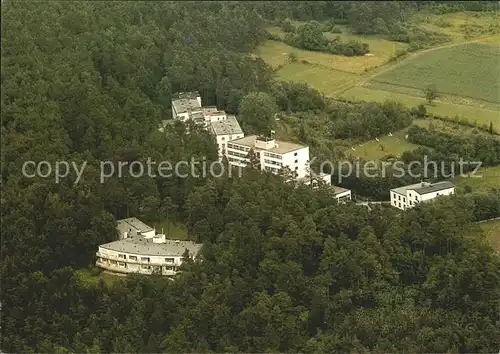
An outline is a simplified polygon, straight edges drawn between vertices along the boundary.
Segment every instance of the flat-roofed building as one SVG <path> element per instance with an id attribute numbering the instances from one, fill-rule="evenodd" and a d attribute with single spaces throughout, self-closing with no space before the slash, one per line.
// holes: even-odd
<path id="1" fill-rule="evenodd" d="M 225 120 L 215 121 L 210 123 L 210 131 L 215 135 L 218 148 L 219 158 L 220 159 L 225 155 L 227 155 L 227 146 L 228 142 L 237 139 L 243 138 L 244 134 L 235 116 L 233 115 L 227 115 L 227 118 Z"/>
<path id="2" fill-rule="evenodd" d="M 117 228 L 119 232 L 119 239 L 123 239 L 127 238 L 130 234 L 135 233 L 143 236 L 147 238 L 153 237 L 156 234 L 155 229 L 147 225 L 135 217 L 117 220 Z"/>
<path id="3" fill-rule="evenodd" d="M 434 199 L 440 196 L 446 196 L 454 194 L 455 187 L 450 181 L 444 181 L 431 184 L 432 183 L 425 182 L 399 187 L 400 188 L 391 189 L 390 193 L 391 195 L 391 205 L 402 210 L 412 208 L 420 202 L 426 202 Z"/>
<path id="4" fill-rule="evenodd" d="M 173 95 L 171 106 L 172 104 L 172 116 L 174 119 L 178 119 L 182 121 L 186 121 L 189 119 L 195 119 L 197 114 L 203 116 L 203 112 L 200 93 L 196 92 L 181 92 Z"/>
<path id="5" fill-rule="evenodd" d="M 213 122 L 222 121 L 226 120 L 228 116 L 227 115 L 225 111 L 221 110 L 219 110 L 215 107 L 203 107 L 203 114 L 204 122 L 207 127 Z"/>
<path id="6" fill-rule="evenodd" d="M 334 196 L 337 200 L 340 203 L 344 203 L 348 201 L 352 200 L 351 190 L 336 186 L 332 186 L 332 187 L 334 190 Z"/>
<path id="7" fill-rule="evenodd" d="M 118 231 L 124 235 L 119 240 L 100 245 L 96 254 L 97 258 L 96 265 L 101 268 L 114 272 L 125 273 L 155 274 L 162 275 L 175 275 L 183 262 L 185 256 L 195 260 L 203 244 L 198 244 L 190 241 L 170 240 L 163 234 L 155 234 L 155 230 L 135 218 L 128 218 L 130 219 L 119 220 Z"/>
<path id="8" fill-rule="evenodd" d="M 288 142 L 253 135 L 230 141 L 227 145 L 227 157 L 230 164 L 234 166 L 245 167 L 250 163 L 248 156 L 250 150 L 253 150 L 259 163 L 261 169 L 277 174 L 282 168 L 287 167 L 292 171 L 297 179 L 304 178 L 307 174 L 309 163 L 309 147 L 304 145 Z"/>

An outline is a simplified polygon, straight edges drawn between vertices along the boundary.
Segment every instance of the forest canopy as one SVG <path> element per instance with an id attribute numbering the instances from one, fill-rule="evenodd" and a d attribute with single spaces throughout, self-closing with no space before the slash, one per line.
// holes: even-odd
<path id="1" fill-rule="evenodd" d="M 304 85 L 275 82 L 270 67 L 250 53 L 266 36 L 263 26 L 264 17 L 315 19 L 326 16 L 349 21 L 350 9 L 360 6 L 350 2 L 77 2 L 38 2 L 2 1 L 1 136 L 1 217 L 2 351 L 30 353 L 173 352 L 348 352 L 353 351 L 404 352 L 493 352 L 500 346 L 499 304 L 500 260 L 485 240 L 468 238 L 466 231 L 474 221 L 500 214 L 498 193 L 477 197 L 456 196 L 403 213 L 382 206 L 371 211 L 353 204 L 338 205 L 328 188 L 317 190 L 285 184 L 281 177 L 250 169 L 240 178 L 162 178 L 115 176 L 99 184 L 99 161 L 189 160 L 194 157 L 217 160 L 217 148 L 211 135 L 192 124 L 169 126 L 163 134 L 156 129 L 161 121 L 170 118 L 170 102 L 173 92 L 200 90 L 204 104 L 249 116 L 246 122 L 253 129 L 270 129 L 273 117 L 251 107 L 252 102 L 291 112 L 324 110 L 327 104 L 318 92 Z M 188 262 L 175 282 L 156 277 L 130 276 L 112 283 L 84 281 L 78 272 L 92 266 L 98 245 L 116 238 L 116 219 L 133 216 L 148 222 L 164 220 L 166 216 L 187 226 L 189 238 L 203 243 L 202 262 Z M 366 111 L 377 116 L 377 124 L 392 124 L 399 127 L 409 124 L 409 113 L 396 104 L 339 105 L 333 112 L 332 134 L 349 137 L 362 131 L 369 138 L 380 132 L 360 115 Z M 21 171 L 24 161 L 88 161 L 88 167 L 77 185 L 70 177 L 57 184 L 53 179 L 23 177 Z M 415 130 L 415 139 L 426 139 L 438 145 L 442 141 L 457 149 L 461 142 Z M 489 7 L 463 2 L 451 5 L 433 1 L 435 7 Z M 385 6 L 411 7 L 430 6 L 420 1 Z M 497 146 L 476 140 L 477 152 Z M 252 112 L 261 112 L 266 121 L 252 122 Z"/>

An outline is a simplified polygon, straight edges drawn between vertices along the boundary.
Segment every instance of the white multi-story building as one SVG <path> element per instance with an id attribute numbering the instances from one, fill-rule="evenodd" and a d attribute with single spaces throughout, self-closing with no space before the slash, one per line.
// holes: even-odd
<path id="1" fill-rule="evenodd" d="M 216 121 L 210 122 L 210 131 L 215 135 L 218 148 L 219 158 L 221 159 L 225 155 L 227 155 L 227 143 L 233 140 L 243 138 L 244 134 L 235 116 L 231 115 L 227 115 L 227 119 Z"/>
<path id="2" fill-rule="evenodd" d="M 200 93 L 196 92 L 181 92 L 174 96 L 172 100 L 172 115 L 173 119 L 178 119 L 184 122 L 190 119 L 197 120 L 204 119 Z"/>
<path id="3" fill-rule="evenodd" d="M 120 235 L 120 239 L 106 244 L 100 245 L 96 254 L 97 258 L 96 265 L 101 268 L 115 272 L 123 273 L 158 274 L 170 276 L 175 275 L 178 271 L 178 267 L 182 264 L 185 254 L 194 260 L 203 245 L 188 241 L 170 240 L 163 234 L 155 234 L 155 230 L 134 218 L 127 219 L 118 221 L 118 228 Z"/>
<path id="4" fill-rule="evenodd" d="M 287 167 L 292 171 L 297 179 L 304 178 L 308 174 L 309 162 L 309 147 L 302 145 L 288 142 L 280 141 L 274 139 L 254 135 L 230 141 L 227 145 L 227 157 L 230 164 L 234 166 L 244 167 L 248 165 L 250 161 L 248 157 L 249 151 L 253 150 L 256 156 L 259 165 L 261 169 L 277 174 L 282 168 Z"/>
<path id="5" fill-rule="evenodd" d="M 451 182 L 444 181 L 431 184 L 432 183 L 423 182 L 416 184 L 401 187 L 393 189 L 391 189 L 391 205 L 402 210 L 412 208 L 420 202 L 426 202 L 434 199 L 440 196 L 454 195 L 455 187 Z"/>

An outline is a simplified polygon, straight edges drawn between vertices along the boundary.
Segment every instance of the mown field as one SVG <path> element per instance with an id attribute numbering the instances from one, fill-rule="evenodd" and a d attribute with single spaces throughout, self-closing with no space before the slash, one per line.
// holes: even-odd
<path id="1" fill-rule="evenodd" d="M 282 42 L 271 40 L 267 40 L 256 50 L 256 55 L 262 58 L 267 63 L 273 67 L 277 68 L 288 64 L 288 54 L 295 53 L 299 62 L 304 60 L 312 64 L 317 64 L 335 70 L 342 71 L 348 73 L 360 75 L 370 70 L 380 66 L 387 62 L 391 56 L 395 53 L 396 49 L 386 52 L 382 55 L 350 57 L 319 52 L 308 51 L 292 47 Z M 382 39 L 372 41 L 379 42 L 381 48 L 387 48 L 386 42 L 391 43 Z M 376 50 L 377 46 L 371 46 L 370 50 Z M 293 75 L 288 79 L 293 80 Z M 381 52 L 384 50 L 380 49 L 377 51 Z"/>
<path id="2" fill-rule="evenodd" d="M 472 43 L 452 47 L 439 49 L 408 60 L 404 64 L 377 76 L 371 81 L 386 83 L 393 85 L 423 90 L 429 85 L 436 85 L 437 90 L 441 93 L 496 103 L 500 102 L 500 73 L 499 48 L 492 45 Z"/>
<path id="3" fill-rule="evenodd" d="M 308 64 L 298 62 L 294 63 L 290 63 L 278 71 L 278 76 L 281 80 L 286 81 L 293 77 L 293 82 L 305 83 L 313 87 L 317 90 L 328 96 L 334 96 L 338 89 L 344 85 L 352 83 L 357 80 L 357 76 L 353 74 L 336 70 L 316 64 Z"/>
<path id="4" fill-rule="evenodd" d="M 472 189 L 473 192 L 487 192 L 494 188 L 500 188 L 500 165 L 495 167 L 485 168 L 480 169 L 475 176 L 468 177 L 464 176 L 460 176 L 454 179 L 453 183 L 455 184 L 460 191 L 464 191 L 465 187 L 468 186 Z"/>
<path id="5" fill-rule="evenodd" d="M 480 227 L 483 231 L 487 239 L 495 250 L 500 253 L 500 220 L 495 220 L 497 221 L 492 221 L 480 224 Z"/>
<path id="6" fill-rule="evenodd" d="M 387 100 L 397 100 L 410 107 L 424 104 L 428 112 L 438 115 L 467 120 L 482 125 L 493 123 L 495 130 L 500 131 L 500 55 L 499 13 L 484 13 L 462 12 L 442 15 L 419 15 L 413 20 L 421 27 L 450 35 L 450 44 L 459 44 L 474 39 L 474 43 L 434 49 L 409 54 L 407 57 L 396 62 L 388 61 L 397 50 L 406 48 L 405 44 L 393 42 L 374 36 L 356 36 L 349 34 L 346 28 L 341 26 L 343 34 L 325 33 L 328 38 L 339 36 L 345 40 L 353 39 L 369 43 L 372 56 L 354 57 L 339 56 L 297 49 L 277 41 L 266 41 L 256 53 L 277 70 L 277 76 L 282 80 L 306 83 L 328 96 L 345 98 L 351 100 L 360 100 L 381 102 Z M 435 84 L 441 96 L 430 105 L 426 102 L 423 91 L 428 84 Z M 280 36 L 285 35 L 279 27 L 270 27 L 269 31 Z M 295 53 L 298 59 L 297 63 L 290 63 L 287 56 L 291 53 Z"/>
<path id="7" fill-rule="evenodd" d="M 461 42 L 472 38 L 499 33 L 500 29 L 500 14 L 492 12 L 487 13 L 469 12 L 458 12 L 439 15 L 431 14 L 419 14 L 413 19 L 419 26 L 428 30 L 440 32 L 450 36 L 452 42 Z"/>
<path id="8" fill-rule="evenodd" d="M 466 103 L 454 103 L 455 99 L 451 98 L 447 101 L 442 101 L 447 97 L 442 97 L 434 102 L 433 105 L 429 105 L 421 93 L 414 95 L 378 89 L 376 84 L 371 85 L 369 83 L 363 86 L 357 86 L 342 93 L 342 97 L 346 99 L 355 101 L 359 100 L 381 102 L 388 100 L 395 100 L 404 104 L 409 107 L 415 107 L 421 104 L 425 106 L 428 112 L 440 116 L 445 116 L 453 118 L 463 119 L 483 125 L 489 126 L 492 121 L 495 131 L 500 132 L 500 115 L 499 110 L 487 103 L 482 104 L 471 99 Z"/>
<path id="9" fill-rule="evenodd" d="M 373 140 L 352 147 L 356 150 L 346 149 L 345 154 L 361 158 L 368 161 L 377 161 L 389 155 L 396 156 L 400 156 L 403 152 L 417 148 L 418 146 L 407 141 L 405 137 L 406 133 L 406 129 L 392 133 L 392 136 L 388 136 L 378 137 L 379 141 Z"/>
<path id="10" fill-rule="evenodd" d="M 292 47 L 278 41 L 274 41 L 270 40 L 263 43 L 258 49 L 257 54 L 270 65 L 275 67 L 287 64 L 287 55 L 292 52 L 296 54 L 300 60 L 305 60 L 313 64 L 319 64 L 325 67 L 354 74 L 362 74 L 378 67 L 388 62 L 391 57 L 395 54 L 397 50 L 407 48 L 407 44 L 390 41 L 376 36 L 360 36 L 349 34 L 345 28 L 346 27 L 338 26 L 343 28 L 344 33 L 333 33 L 325 32 L 324 34 L 329 40 L 339 36 L 343 41 L 355 40 L 369 44 L 370 52 L 369 56 L 346 57 L 346 56 L 303 50 Z M 268 31 L 283 38 L 285 34 L 279 27 L 267 27 Z M 295 23 L 300 26 L 300 21 Z M 292 76 L 289 80 L 293 80 Z"/>
<path id="11" fill-rule="evenodd" d="M 473 238 L 484 237 L 489 244 L 491 245 L 494 250 L 500 253 L 500 220 L 488 221 L 490 222 L 479 223 L 473 226 L 468 232 L 468 236 Z"/>

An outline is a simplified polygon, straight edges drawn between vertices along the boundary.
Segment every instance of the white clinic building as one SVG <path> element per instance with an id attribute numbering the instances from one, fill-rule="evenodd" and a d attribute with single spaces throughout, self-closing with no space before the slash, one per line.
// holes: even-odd
<path id="1" fill-rule="evenodd" d="M 440 196 L 446 196 L 454 194 L 455 190 L 455 186 L 450 182 L 444 181 L 431 184 L 432 183 L 422 182 L 417 184 L 409 185 L 393 189 L 390 190 L 391 206 L 404 210 L 411 208 L 421 202 L 428 202 Z"/>
<path id="2" fill-rule="evenodd" d="M 202 245 L 190 241 L 168 240 L 164 234 L 156 234 L 155 230 L 134 217 L 122 220 L 118 220 L 119 240 L 100 245 L 96 254 L 97 258 L 96 265 L 101 268 L 114 272 L 123 273 L 136 273 L 149 275 L 154 274 L 169 276 L 175 275 L 182 263 L 185 255 L 193 259 L 197 257 Z"/>
<path id="3" fill-rule="evenodd" d="M 228 142 L 234 140 L 239 139 L 244 137 L 244 134 L 239 124 L 234 115 L 227 115 L 227 118 L 223 120 L 211 122 L 209 127 L 211 132 L 216 138 L 217 148 L 218 146 L 219 160 L 225 155 L 227 156 L 227 146 Z"/>
<path id="4" fill-rule="evenodd" d="M 299 144 L 281 141 L 269 138 L 253 135 L 230 141 L 227 145 L 227 157 L 230 165 L 241 167 L 246 167 L 249 163 L 248 154 L 250 150 L 253 150 L 257 158 L 261 170 L 265 170 L 277 174 L 284 167 L 288 167 L 295 175 L 297 179 L 306 177 L 308 175 L 309 159 L 309 147 Z"/>
<path id="5" fill-rule="evenodd" d="M 180 120 L 184 122 L 190 119 L 196 120 L 203 119 L 203 111 L 200 94 L 197 92 L 180 92 L 173 96 L 171 103 L 172 109 L 172 118 Z"/>

